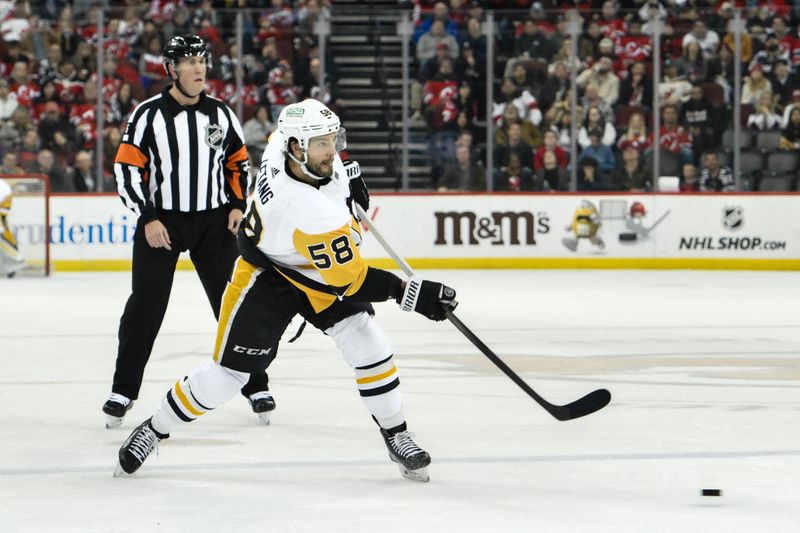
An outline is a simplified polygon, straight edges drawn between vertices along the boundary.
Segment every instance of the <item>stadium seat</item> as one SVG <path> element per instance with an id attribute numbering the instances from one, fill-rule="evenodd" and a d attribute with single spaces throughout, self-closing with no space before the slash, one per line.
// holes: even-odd
<path id="1" fill-rule="evenodd" d="M 787 174 L 796 172 L 798 167 L 798 153 L 790 151 L 777 151 L 767 155 L 767 172 L 779 174 L 783 173 L 787 173 Z"/>
<path id="2" fill-rule="evenodd" d="M 768 153 L 778 149 L 781 133 L 779 130 L 765 130 L 757 133 L 756 138 L 756 147 L 762 151 L 762 153 Z"/>
<path id="3" fill-rule="evenodd" d="M 759 183 L 758 190 L 762 192 L 785 192 L 792 191 L 794 178 L 793 176 L 782 175 L 780 176 L 769 176 L 763 177 Z"/>
<path id="4" fill-rule="evenodd" d="M 668 150 L 661 149 L 660 152 L 659 171 L 657 172 L 657 176 L 679 176 L 681 173 L 681 163 L 678 155 Z M 648 166 L 652 167 L 653 163 L 653 154 L 651 153 L 646 157 L 645 164 Z"/>
<path id="5" fill-rule="evenodd" d="M 750 148 L 753 144 L 753 140 L 755 136 L 753 131 L 748 128 L 740 128 L 740 142 L 739 146 L 744 149 Z M 734 130 L 729 128 L 724 131 L 722 135 L 722 145 L 726 147 L 726 151 L 730 152 L 735 145 L 734 142 Z"/>

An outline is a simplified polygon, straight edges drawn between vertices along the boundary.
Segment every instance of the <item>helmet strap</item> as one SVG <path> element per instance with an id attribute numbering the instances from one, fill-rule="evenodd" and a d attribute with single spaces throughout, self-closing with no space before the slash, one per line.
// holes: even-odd
<path id="1" fill-rule="evenodd" d="M 292 160 L 298 164 L 303 172 L 310 177 L 317 180 L 323 180 L 328 178 L 321 176 L 319 176 L 310 171 L 307 166 L 308 158 L 307 151 L 303 151 L 303 161 L 298 160 L 290 150 L 286 153 Z"/>
<path id="2" fill-rule="evenodd" d="M 200 93 L 195 95 L 191 95 L 186 92 L 179 80 L 179 76 L 177 70 L 175 62 L 171 62 L 171 73 L 174 84 L 178 91 L 187 98 L 192 99 L 198 97 Z"/>

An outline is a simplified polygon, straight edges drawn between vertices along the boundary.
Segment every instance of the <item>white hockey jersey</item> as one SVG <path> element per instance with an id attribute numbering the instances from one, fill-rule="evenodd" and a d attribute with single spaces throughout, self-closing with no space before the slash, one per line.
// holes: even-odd
<path id="1" fill-rule="evenodd" d="M 0 178 L 0 215 L 8 215 L 10 211 L 11 206 L 12 194 L 12 190 L 10 186 L 4 179 Z"/>
<path id="2" fill-rule="evenodd" d="M 333 166 L 334 174 L 331 179 L 321 181 L 318 187 L 301 181 L 288 174 L 281 133 L 274 132 L 264 152 L 246 218 L 244 233 L 275 266 L 280 274 L 306 294 L 316 313 L 326 309 L 337 299 L 354 294 L 363 284 L 368 268 L 361 256 L 358 248 L 361 242 L 361 230 L 358 222 L 347 203 L 350 193 L 348 179 L 340 157 L 336 154 Z"/>

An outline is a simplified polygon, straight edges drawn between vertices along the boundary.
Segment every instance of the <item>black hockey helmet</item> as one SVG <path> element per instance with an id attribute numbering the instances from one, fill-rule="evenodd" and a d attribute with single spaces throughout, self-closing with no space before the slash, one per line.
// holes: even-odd
<path id="1" fill-rule="evenodd" d="M 174 68 L 179 58 L 185 57 L 198 56 L 206 58 L 206 64 L 209 68 L 211 64 L 211 55 L 207 48 L 204 40 L 199 36 L 195 34 L 188 34 L 181 36 L 175 36 L 170 39 L 163 49 L 162 54 L 165 70 L 169 64 Z M 171 76 L 171 74 L 167 68 L 167 74 Z"/>

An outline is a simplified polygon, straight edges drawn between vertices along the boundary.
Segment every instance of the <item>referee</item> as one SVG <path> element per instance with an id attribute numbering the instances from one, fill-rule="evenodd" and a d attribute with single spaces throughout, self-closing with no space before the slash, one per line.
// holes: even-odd
<path id="1" fill-rule="evenodd" d="M 221 101 L 204 94 L 203 89 L 211 60 L 204 41 L 196 35 L 174 36 L 162 50 L 165 70 L 174 83 L 159 94 L 141 103 L 131 115 L 116 156 L 114 168 L 119 193 L 125 205 L 136 213 L 138 220 L 133 242 L 132 291 L 120 320 L 118 352 L 111 396 L 102 408 L 107 417 L 106 428 L 118 427 L 138 396 L 147 362 L 167 308 L 177 261 L 181 252 L 188 251 L 217 319 L 223 293 L 238 253 L 235 236 L 242 221 L 249 178 L 248 156 L 241 127 L 235 114 Z M 269 392 L 266 373 L 253 374 L 241 392 L 249 399 L 252 408 L 268 424 L 268 413 L 276 406 Z"/>

